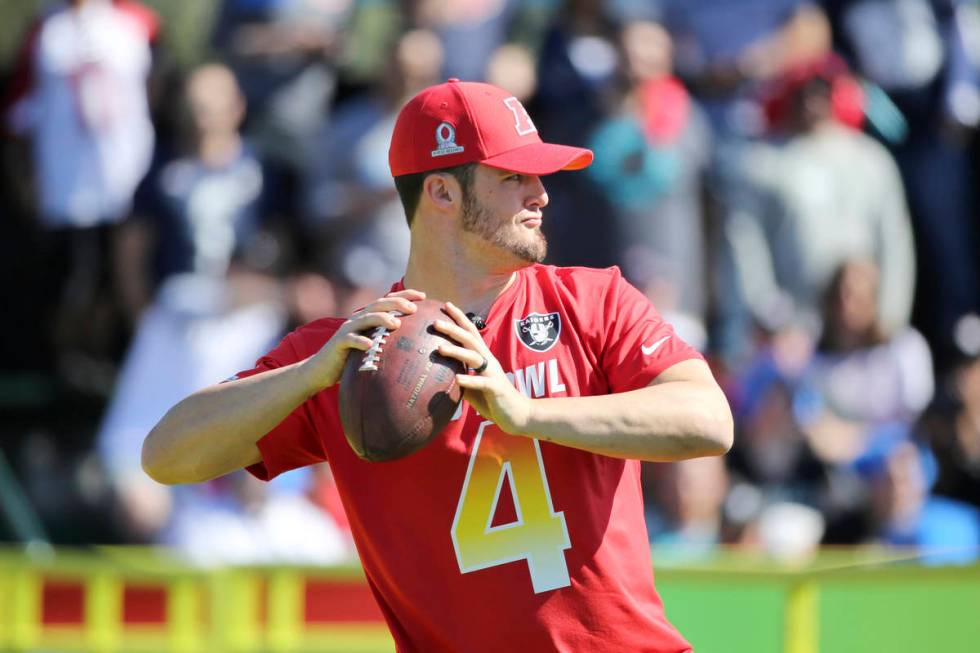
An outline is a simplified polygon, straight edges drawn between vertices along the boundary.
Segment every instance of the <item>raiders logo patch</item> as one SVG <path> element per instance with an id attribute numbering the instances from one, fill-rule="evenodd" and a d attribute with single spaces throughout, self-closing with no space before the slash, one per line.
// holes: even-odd
<path id="1" fill-rule="evenodd" d="M 561 329 L 560 315 L 556 312 L 546 314 L 532 313 L 520 320 L 515 320 L 515 330 L 520 341 L 528 348 L 537 352 L 545 352 L 552 348 L 558 340 Z"/>

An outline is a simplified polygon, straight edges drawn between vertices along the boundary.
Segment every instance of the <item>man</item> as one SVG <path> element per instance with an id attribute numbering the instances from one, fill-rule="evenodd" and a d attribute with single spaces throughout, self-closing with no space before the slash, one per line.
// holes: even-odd
<path id="1" fill-rule="evenodd" d="M 717 273 L 730 304 L 724 311 L 733 322 L 740 322 L 743 310 L 768 331 L 785 331 L 793 326 L 816 332 L 822 296 L 839 267 L 850 259 L 870 259 L 879 269 L 877 305 L 881 326 L 889 336 L 908 326 L 916 279 L 913 234 L 899 170 L 884 146 L 846 123 L 854 119 L 840 100 L 856 84 L 836 56 L 830 55 L 787 71 L 767 102 L 772 135 L 782 138 L 777 143 L 759 142 L 743 149 L 738 162 L 742 180 L 724 224 L 724 250 Z"/>
<path id="2" fill-rule="evenodd" d="M 5 127 L 15 136 L 8 174 L 27 183 L 32 208 L 36 209 L 37 274 L 30 284 L 43 313 L 52 355 L 64 381 L 87 394 L 103 385 L 94 369 L 113 369 L 118 359 L 117 343 L 125 340 L 113 276 L 117 272 L 114 257 L 118 225 L 128 214 L 135 189 L 149 168 L 155 140 L 147 92 L 160 22 L 156 14 L 136 1 L 59 0 L 47 3 L 23 43 L 1 109 Z"/>
<path id="3" fill-rule="evenodd" d="M 198 482 L 244 467 L 263 478 L 324 459 L 329 460 L 347 509 L 365 572 L 400 651 L 665 651 L 690 651 L 690 646 L 667 622 L 652 579 L 636 459 L 665 461 L 725 453 L 733 441 L 729 405 L 699 355 L 678 339 L 645 298 L 623 281 L 618 271 L 542 266 L 547 244 L 540 228 L 548 198 L 539 175 L 588 166 L 593 156 L 589 150 L 543 143 L 520 103 L 498 87 L 454 80 L 423 90 L 403 108 L 394 126 L 389 162 L 412 228 L 411 250 L 405 278 L 388 294 L 347 319 L 320 319 L 292 333 L 253 369 L 183 400 L 162 419 L 144 443 L 144 469 L 162 483 Z M 436 327 L 459 344 L 441 348 L 473 371 L 458 378 L 467 399 L 458 416 L 430 446 L 402 460 L 383 464 L 363 462 L 349 448 L 340 428 L 336 386 L 349 350 L 366 350 L 372 341 L 360 333 L 377 326 L 398 329 L 397 311 L 409 315 L 425 296 L 445 300 L 446 317 Z M 546 317 L 552 338 L 537 341 L 523 328 Z"/>
<path id="4" fill-rule="evenodd" d="M 285 332 L 287 316 L 277 281 L 271 274 L 276 258 L 256 264 L 255 252 L 274 223 L 267 212 L 269 184 L 261 160 L 239 129 L 246 113 L 245 99 L 230 68 L 210 62 L 190 71 L 183 86 L 180 151 L 161 160 L 138 191 L 134 216 L 121 225 L 117 258 L 120 268 L 119 282 L 135 332 L 97 436 L 99 453 L 119 497 L 126 535 L 142 541 L 196 542 L 215 520 L 202 518 L 208 507 L 223 511 L 252 485 L 232 481 L 175 493 L 149 480 L 139 467 L 140 449 L 147 431 L 165 410 L 187 395 L 250 364 Z M 231 537 L 193 554 L 197 555 L 231 551 Z M 254 552 L 271 550 L 270 537 L 249 545 Z M 273 503 L 280 498 L 277 487 L 272 487 Z M 331 551 L 337 547 L 323 546 L 320 553 Z"/>

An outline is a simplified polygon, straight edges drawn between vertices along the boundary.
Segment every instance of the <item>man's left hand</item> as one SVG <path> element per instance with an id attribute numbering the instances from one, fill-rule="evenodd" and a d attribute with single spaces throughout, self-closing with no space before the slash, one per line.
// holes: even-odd
<path id="1" fill-rule="evenodd" d="M 437 320 L 434 328 L 458 344 L 444 344 L 439 347 L 439 354 L 461 361 L 472 373 L 457 375 L 457 381 L 464 391 L 464 399 L 484 417 L 492 421 L 504 431 L 513 435 L 526 435 L 525 429 L 530 420 L 532 400 L 519 392 L 508 378 L 497 360 L 489 350 L 476 327 L 458 307 L 448 301 L 444 309 L 451 320 Z M 485 362 L 486 366 L 481 372 L 475 373 Z"/>

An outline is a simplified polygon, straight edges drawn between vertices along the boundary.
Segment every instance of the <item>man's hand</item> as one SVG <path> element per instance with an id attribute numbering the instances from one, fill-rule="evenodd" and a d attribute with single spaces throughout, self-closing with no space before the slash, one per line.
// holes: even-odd
<path id="1" fill-rule="evenodd" d="M 437 320 L 434 325 L 436 329 L 456 342 L 459 345 L 444 344 L 439 347 L 440 354 L 458 360 L 472 370 L 479 369 L 486 361 L 486 367 L 478 374 L 458 374 L 457 379 L 464 392 L 464 399 L 485 418 L 491 420 L 504 431 L 513 435 L 527 435 L 525 428 L 530 421 L 531 399 L 520 393 L 508 379 L 500 364 L 489 350 L 475 326 L 457 306 L 447 302 L 444 309 L 452 320 Z"/>
<path id="2" fill-rule="evenodd" d="M 414 301 L 424 300 L 424 293 L 414 290 L 402 290 L 377 300 L 355 313 L 316 354 L 302 361 L 239 379 L 213 385 L 198 391 L 181 401 L 168 411 L 147 437 L 142 450 L 142 467 L 151 478 L 165 484 L 202 482 L 254 464 L 262 459 L 257 443 L 313 394 L 338 382 L 350 350 L 367 350 L 372 340 L 360 333 L 381 326 L 396 330 L 400 322 L 392 312 L 408 314 L 417 311 Z"/>
<path id="3" fill-rule="evenodd" d="M 417 309 L 414 302 L 424 300 L 426 294 L 418 290 L 408 289 L 392 293 L 373 302 L 352 315 L 314 356 L 304 363 L 311 371 L 313 393 L 335 385 L 339 380 L 350 350 L 366 351 L 372 344 L 371 338 L 362 334 L 367 331 L 382 326 L 390 330 L 396 330 L 400 325 L 400 320 L 396 317 L 395 312 L 405 315 L 413 314 Z"/>

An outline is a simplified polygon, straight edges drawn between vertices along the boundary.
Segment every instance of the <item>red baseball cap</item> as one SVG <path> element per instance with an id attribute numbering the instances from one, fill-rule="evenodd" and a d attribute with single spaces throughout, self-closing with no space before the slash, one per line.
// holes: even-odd
<path id="1" fill-rule="evenodd" d="M 393 176 L 412 174 L 474 162 L 501 169 L 529 175 L 546 175 L 562 170 L 575 170 L 587 167 L 593 161 L 593 153 L 588 149 L 542 142 L 536 128 L 521 103 L 507 91 L 487 83 L 463 82 L 453 78 L 444 83 L 426 88 L 409 101 L 399 113 L 393 132 L 389 153 L 389 165 Z"/>

